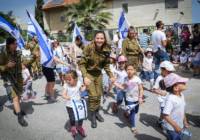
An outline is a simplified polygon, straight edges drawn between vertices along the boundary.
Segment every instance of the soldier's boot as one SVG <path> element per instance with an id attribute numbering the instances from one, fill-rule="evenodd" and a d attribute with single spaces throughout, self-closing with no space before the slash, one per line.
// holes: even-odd
<path id="1" fill-rule="evenodd" d="M 98 108 L 96 111 L 96 119 L 100 122 L 104 122 L 104 118 L 100 115 L 99 110 Z"/>
<path id="2" fill-rule="evenodd" d="M 22 127 L 27 127 L 28 125 L 28 124 L 24 118 L 24 114 L 21 112 L 19 112 L 18 114 L 17 112 L 18 122 Z"/>
<path id="3" fill-rule="evenodd" d="M 91 126 L 92 128 L 96 128 L 97 126 L 96 117 L 96 113 L 97 112 L 93 111 L 91 113 Z"/>

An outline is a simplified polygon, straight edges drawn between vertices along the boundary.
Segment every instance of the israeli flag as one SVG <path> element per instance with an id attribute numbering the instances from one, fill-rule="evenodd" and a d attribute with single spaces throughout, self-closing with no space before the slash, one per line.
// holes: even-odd
<path id="1" fill-rule="evenodd" d="M 120 36 L 121 39 L 125 39 L 127 37 L 128 33 L 128 29 L 130 24 L 129 24 L 124 12 L 125 11 L 122 11 L 118 22 L 118 29 Z"/>
<path id="2" fill-rule="evenodd" d="M 74 100 L 70 101 L 72 102 L 72 107 L 74 114 L 76 122 L 77 121 L 82 120 L 87 118 L 87 108 L 86 101 L 83 99 L 79 100 Z"/>
<path id="3" fill-rule="evenodd" d="M 126 105 L 126 110 L 130 111 L 136 107 L 136 106 L 140 104 L 138 103 L 136 104 Z"/>
<path id="4" fill-rule="evenodd" d="M 48 39 L 44 33 L 42 29 L 34 17 L 27 11 L 28 16 L 35 30 L 38 40 L 40 48 L 41 60 L 40 60 L 42 65 L 46 67 L 50 67 L 50 68 L 54 66 L 52 66 L 53 60 L 53 51 L 51 47 Z"/>
<path id="5" fill-rule="evenodd" d="M 73 37 L 72 42 L 75 42 L 76 37 L 80 35 L 82 40 L 85 45 L 87 42 L 84 37 L 81 33 L 80 29 L 77 25 L 76 22 L 74 28 L 73 33 Z"/>
<path id="6" fill-rule="evenodd" d="M 18 28 L 13 27 L 13 25 L 12 25 L 2 17 L 0 15 L 0 28 L 4 29 L 6 31 L 12 35 L 10 36 L 13 36 L 17 41 L 17 42 L 19 49 L 25 48 L 24 47 L 25 43 L 22 37 Z"/>
<path id="7" fill-rule="evenodd" d="M 32 37 L 36 36 L 36 32 L 34 27 L 32 23 L 30 21 L 28 24 L 27 31 L 28 35 Z"/>

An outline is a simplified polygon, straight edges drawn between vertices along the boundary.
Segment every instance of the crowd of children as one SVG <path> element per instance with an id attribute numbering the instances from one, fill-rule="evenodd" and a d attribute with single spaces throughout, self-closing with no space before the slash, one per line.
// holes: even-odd
<path id="1" fill-rule="evenodd" d="M 160 75 L 155 76 L 154 51 L 149 47 L 143 48 L 143 61 L 141 62 L 142 68 L 139 75 L 136 67 L 131 64 L 127 63 L 127 58 L 122 55 L 117 55 L 111 52 L 110 59 L 110 69 L 116 79 L 114 83 L 110 81 L 105 71 L 102 71 L 103 75 L 103 79 L 104 93 L 108 93 L 113 91 L 116 96 L 116 100 L 112 105 L 112 112 L 117 113 L 121 105 L 123 105 L 123 100 L 125 106 L 124 113 L 130 120 L 131 131 L 136 135 L 138 132 L 136 124 L 136 115 L 139 111 L 140 104 L 144 103 L 144 90 L 147 90 L 158 95 L 158 101 L 160 104 L 159 111 L 160 109 L 160 116 L 158 123 L 166 132 L 170 140 L 182 140 L 185 134 L 183 132 L 184 128 L 188 128 L 187 121 L 185 115 L 185 103 L 183 91 L 186 89 L 186 84 L 188 80 L 174 73 L 175 69 L 174 65 L 178 65 L 180 69 L 193 69 L 193 76 L 200 76 L 200 44 L 196 45 L 193 50 L 185 46 L 187 45 L 186 28 L 181 35 L 185 39 L 182 43 L 183 47 L 179 50 L 175 48 L 169 50 L 170 61 L 162 61 L 159 67 Z M 85 111 L 85 116 L 80 117 L 79 110 L 74 105 L 75 101 L 82 101 L 83 109 L 85 105 L 83 97 L 87 95 L 87 90 L 84 84 L 80 70 L 78 70 L 78 66 L 74 67 L 75 71 L 65 65 L 59 65 L 56 70 L 60 77 L 61 83 L 63 86 L 63 90 L 62 94 L 64 99 L 65 99 L 66 109 L 68 113 L 71 127 L 70 130 L 74 138 L 78 132 L 85 138 L 86 133 L 83 127 L 83 121 L 87 116 Z M 23 100 L 34 99 L 36 95 L 32 88 L 32 77 L 27 67 L 22 63 L 22 70 L 24 89 Z M 56 54 L 60 59 L 64 60 L 65 55 L 61 46 Z M 148 81 L 150 85 L 150 89 L 144 86 Z M 58 47 L 58 43 L 53 45 Z"/>

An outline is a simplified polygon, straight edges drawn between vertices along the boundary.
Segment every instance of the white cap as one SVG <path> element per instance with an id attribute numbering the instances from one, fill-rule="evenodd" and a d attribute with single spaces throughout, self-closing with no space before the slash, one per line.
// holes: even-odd
<path id="1" fill-rule="evenodd" d="M 152 48 L 149 47 L 145 49 L 145 52 L 152 52 L 153 51 Z"/>
<path id="2" fill-rule="evenodd" d="M 170 61 L 163 61 L 162 63 L 161 61 L 160 68 L 164 68 L 168 71 L 175 71 L 175 69 L 173 65 Z"/>

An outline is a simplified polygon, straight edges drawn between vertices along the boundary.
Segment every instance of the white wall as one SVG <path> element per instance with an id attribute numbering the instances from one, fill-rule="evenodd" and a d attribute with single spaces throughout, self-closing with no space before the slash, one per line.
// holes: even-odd
<path id="1" fill-rule="evenodd" d="M 172 9 L 165 9 L 165 0 L 125 0 L 127 1 L 122 0 L 113 0 L 113 2 L 109 9 L 105 11 L 107 11 L 111 12 L 113 14 L 113 18 L 108 27 L 109 28 L 117 28 L 118 20 L 120 13 L 122 9 L 122 5 L 123 1 L 128 3 L 128 9 L 127 18 L 131 25 L 133 25 L 137 27 L 142 26 L 146 26 L 155 25 L 155 22 L 159 20 L 163 20 L 163 22 L 167 25 L 171 25 L 175 22 L 179 21 L 181 23 L 188 24 L 192 23 L 192 0 L 179 0 L 178 3 L 178 8 Z M 182 17 L 179 12 L 183 12 L 184 14 Z M 158 9 L 158 13 L 155 17 L 156 10 L 157 9 Z"/>

